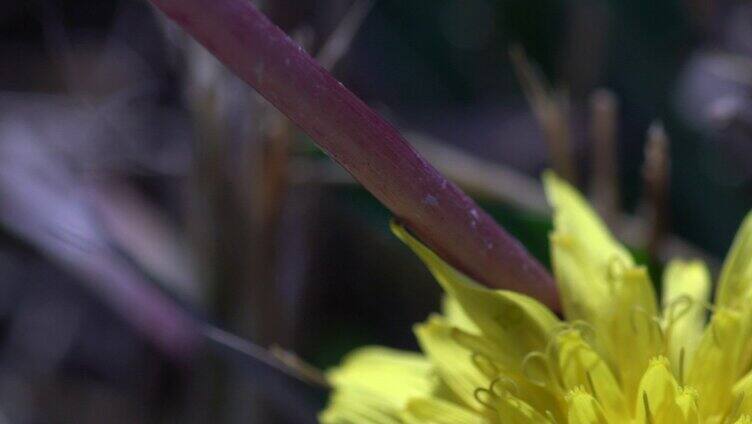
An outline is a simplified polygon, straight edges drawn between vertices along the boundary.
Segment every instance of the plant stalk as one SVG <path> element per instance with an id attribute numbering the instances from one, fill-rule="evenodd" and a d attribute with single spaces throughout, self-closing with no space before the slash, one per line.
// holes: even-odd
<path id="1" fill-rule="evenodd" d="M 489 287 L 519 291 L 536 298 L 553 309 L 558 310 L 558 294 L 552 278 L 542 265 L 529 254 L 519 241 L 512 237 L 455 185 L 446 179 L 414 150 L 396 130 L 335 79 L 300 47 L 247 0 L 149 0 L 179 25 L 308 134 L 324 151 L 351 174 L 417 236 L 451 264 Z"/>

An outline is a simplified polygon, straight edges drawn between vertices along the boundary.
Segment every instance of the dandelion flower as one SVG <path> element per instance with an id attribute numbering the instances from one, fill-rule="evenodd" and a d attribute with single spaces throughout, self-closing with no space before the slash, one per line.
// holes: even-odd
<path id="1" fill-rule="evenodd" d="M 564 321 L 531 297 L 514 292 L 484 288 L 453 268 L 399 226 L 393 225 L 394 232 L 424 261 L 446 293 L 442 312 L 414 327 L 422 354 L 377 347 L 364 347 L 352 353 L 327 375 L 334 389 L 328 405 L 319 418 L 324 424 L 355 423 L 388 424 L 553 423 L 587 424 L 594 423 L 752 423 L 752 337 L 752 214 L 745 219 L 722 268 L 713 305 L 709 305 L 710 273 L 702 262 L 674 260 L 667 265 L 663 278 L 662 300 L 660 306 L 648 273 L 610 233 L 579 193 L 552 173 L 544 175 L 547 196 L 554 210 L 554 230 L 550 237 L 553 269 L 561 296 Z"/>

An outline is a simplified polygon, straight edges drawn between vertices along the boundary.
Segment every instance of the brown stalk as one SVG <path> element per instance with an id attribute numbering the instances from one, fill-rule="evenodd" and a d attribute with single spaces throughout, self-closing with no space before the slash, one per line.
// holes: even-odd
<path id="1" fill-rule="evenodd" d="M 325 151 L 346 169 L 419 237 L 450 263 L 488 286 L 515 290 L 531 295 L 554 309 L 558 309 L 558 297 L 552 277 L 523 247 L 455 185 L 441 175 L 407 143 L 398 132 L 335 79 L 247 0 L 151 0 L 153 4 L 187 31 L 233 71 L 253 87 L 310 136 Z"/>
<path id="2" fill-rule="evenodd" d="M 599 89 L 592 94 L 590 99 L 591 115 L 591 129 L 593 166 L 590 186 L 595 207 L 610 227 L 614 228 L 620 210 L 619 197 L 619 188 L 617 162 L 617 148 L 618 104 L 616 97 L 611 91 L 604 89 Z"/>
<path id="3" fill-rule="evenodd" d="M 510 57 L 525 95 L 532 110 L 542 129 L 549 151 L 553 168 L 560 176 L 573 184 L 577 183 L 576 169 L 574 163 L 569 120 L 569 99 L 565 92 L 553 92 L 545 78 L 533 64 L 529 61 L 525 52 L 520 46 L 513 46 L 510 50 Z"/>
<path id="4" fill-rule="evenodd" d="M 643 175 L 645 194 L 645 200 L 648 217 L 648 227 L 647 250 L 651 257 L 656 258 L 668 228 L 668 199 L 670 179 L 670 168 L 669 139 L 661 123 L 657 122 L 652 124 L 648 131 L 647 142 L 645 149 L 645 161 L 643 167 Z"/>

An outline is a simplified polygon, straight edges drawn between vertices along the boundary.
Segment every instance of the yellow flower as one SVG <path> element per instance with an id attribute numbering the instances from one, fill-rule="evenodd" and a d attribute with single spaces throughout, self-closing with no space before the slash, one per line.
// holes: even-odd
<path id="1" fill-rule="evenodd" d="M 550 238 L 553 269 L 562 297 L 563 321 L 536 300 L 514 292 L 486 289 L 454 269 L 400 227 L 392 226 L 395 233 L 425 262 L 446 293 L 443 312 L 414 327 L 423 354 L 370 346 L 351 353 L 340 367 L 327 374 L 334 388 L 328 407 L 319 417 L 322 423 L 422 423 L 445 424 L 493 423 L 647 423 L 752 423 L 752 306 L 752 213 L 744 222 L 726 260 L 717 285 L 715 306 L 709 306 L 710 278 L 704 263 L 672 261 L 665 269 L 661 307 L 648 274 L 613 237 L 577 191 L 550 173 L 544 179 L 547 195 L 554 209 L 554 231 Z"/>

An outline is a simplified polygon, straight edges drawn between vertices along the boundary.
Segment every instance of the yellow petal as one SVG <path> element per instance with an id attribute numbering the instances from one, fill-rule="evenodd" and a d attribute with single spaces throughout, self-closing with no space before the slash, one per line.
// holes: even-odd
<path id="1" fill-rule="evenodd" d="M 726 307 L 737 308 L 747 304 L 752 296 L 752 213 L 748 214 L 736 236 L 731 248 L 724 263 L 719 280 L 716 296 L 716 305 Z"/>
<path id="2" fill-rule="evenodd" d="M 399 409 L 394 407 L 391 402 L 383 398 L 379 394 L 356 388 L 350 388 L 346 390 L 337 390 L 331 396 L 327 408 L 319 416 L 319 422 L 323 424 L 400 424 Z"/>
<path id="3" fill-rule="evenodd" d="M 480 331 L 478 328 L 465 312 L 457 299 L 445 293 L 442 303 L 442 311 L 449 324 L 465 331 L 473 333 L 479 333 Z"/>
<path id="4" fill-rule="evenodd" d="M 407 424 L 483 424 L 491 422 L 481 415 L 468 409 L 462 407 L 454 403 L 435 398 L 417 398 L 408 402 L 406 407 L 402 414 L 403 421 Z"/>
<path id="5" fill-rule="evenodd" d="M 752 371 L 750 371 L 741 379 L 735 384 L 732 390 L 732 395 L 738 405 L 738 413 L 743 414 L 752 414 Z"/>
<path id="6" fill-rule="evenodd" d="M 706 313 L 703 304 L 707 302 L 710 291 L 710 277 L 707 267 L 700 261 L 687 262 L 676 260 L 670 262 L 666 268 L 663 279 L 663 319 L 668 345 L 668 354 L 675 374 L 680 375 L 679 365 L 690 361 L 702 336 L 706 318 Z"/>
<path id="7" fill-rule="evenodd" d="M 465 350 L 473 355 L 473 359 L 477 368 L 491 379 L 495 378 L 501 373 L 517 373 L 521 372 L 521 363 L 515 355 L 510 355 L 508 349 L 504 346 L 486 337 L 470 333 L 455 327 L 451 329 L 451 337 L 458 345 L 462 346 Z"/>
<path id="8" fill-rule="evenodd" d="M 680 389 L 680 392 L 676 400 L 678 406 L 684 420 L 683 422 L 687 424 L 697 424 L 701 422 L 700 420 L 698 408 L 698 394 L 696 390 L 685 387 Z"/>
<path id="9" fill-rule="evenodd" d="M 538 411 L 524 401 L 509 393 L 502 393 L 501 396 L 492 395 L 488 402 L 488 406 L 494 408 L 498 414 L 500 424 L 501 423 L 528 424 L 549 424 L 551 421 Z"/>
<path id="10" fill-rule="evenodd" d="M 539 384 L 534 383 L 520 362 L 512 358 L 495 343 L 484 337 L 474 335 L 455 328 L 452 332 L 452 337 L 457 343 L 473 353 L 472 359 L 476 368 L 490 380 L 493 387 L 487 388 L 494 391 L 503 390 L 511 391 L 516 397 L 532 406 L 536 411 L 550 411 L 558 423 L 562 422 L 564 417 L 561 393 L 553 387 L 543 387 Z"/>
<path id="11" fill-rule="evenodd" d="M 697 388 L 699 392 L 699 407 L 701 415 L 706 417 L 720 414 L 727 410 L 733 402 L 732 387 L 747 367 L 748 361 L 744 354 L 750 332 L 750 316 L 731 309 L 721 308 L 714 313 L 710 323 L 706 329 L 690 364 L 687 374 L 687 385 Z"/>
<path id="12" fill-rule="evenodd" d="M 480 371 L 474 364 L 472 360 L 472 353 L 456 342 L 452 336 L 453 328 L 436 315 L 429 319 L 427 323 L 416 325 L 415 330 L 421 348 L 436 367 L 438 372 L 442 379 L 457 397 L 466 405 L 476 410 L 482 410 L 484 406 L 476 400 L 475 391 L 480 388 L 486 387 L 491 383 L 491 378 Z"/>
<path id="13" fill-rule="evenodd" d="M 630 416 L 624 394 L 618 382 L 609 367 L 582 337 L 579 331 L 573 330 L 568 330 L 557 336 L 556 345 L 558 367 L 564 388 L 570 390 L 584 386 L 599 402 L 602 406 L 606 416 L 611 421 L 628 418 Z"/>
<path id="14" fill-rule="evenodd" d="M 640 396 L 637 405 L 636 415 L 638 422 L 646 424 L 661 423 L 674 423 L 678 424 L 689 423 L 696 423 L 698 419 L 696 404 L 691 393 L 683 393 L 670 370 L 669 360 L 664 357 L 659 357 L 652 360 L 640 383 L 639 392 Z"/>
<path id="15" fill-rule="evenodd" d="M 466 314 L 482 332 L 486 337 L 498 342 L 521 360 L 530 351 L 541 350 L 545 347 L 549 333 L 559 321 L 545 306 L 533 299 L 518 293 L 506 291 L 495 291 L 483 287 L 449 265 L 411 235 L 402 226 L 392 223 L 392 231 L 421 258 L 447 293 L 456 299 Z"/>
<path id="16" fill-rule="evenodd" d="M 569 423 L 586 424 L 606 424 L 609 422 L 606 418 L 603 410 L 599 403 L 593 396 L 582 389 L 575 389 L 567 395 L 567 399 L 569 410 L 568 419 Z"/>
<path id="17" fill-rule="evenodd" d="M 542 177 L 548 199 L 554 210 L 554 232 L 551 237 L 551 250 L 553 266 L 560 289 L 565 316 L 569 320 L 583 320 L 593 323 L 601 316 L 601 312 L 609 307 L 609 293 L 608 276 L 610 269 L 616 266 L 627 267 L 632 266 L 634 262 L 627 250 L 614 239 L 603 223 L 581 195 L 575 189 L 549 171 Z"/>
<path id="18" fill-rule="evenodd" d="M 613 238 L 603 223 L 575 189 L 550 172 L 543 176 L 548 199 L 554 208 L 554 232 L 551 237 L 551 246 L 553 267 L 560 289 L 565 316 L 571 321 L 582 320 L 591 325 L 600 336 L 595 347 L 618 374 L 629 402 L 634 402 L 635 392 L 649 359 L 664 350 L 664 344 L 660 337 L 660 330 L 653 321 L 658 317 L 655 290 L 644 267 L 636 267 L 628 251 Z M 631 349 L 623 349 L 628 344 Z"/>
<path id="19" fill-rule="evenodd" d="M 349 391 L 355 389 L 377 396 L 387 404 L 396 409 L 402 409 L 409 398 L 429 394 L 434 388 L 433 366 L 423 355 L 411 352 L 406 352 L 380 347 L 365 347 L 354 351 L 345 358 L 342 365 L 328 372 L 327 379 L 335 390 Z"/>
<path id="20" fill-rule="evenodd" d="M 616 272 L 611 283 L 613 301 L 608 311 L 603 311 L 598 323 L 593 325 L 599 335 L 609 358 L 620 381 L 628 403 L 633 404 L 638 401 L 637 394 L 639 383 L 651 358 L 664 353 L 665 344 L 657 318 L 657 308 L 654 291 L 647 270 L 643 267 L 634 267 Z"/>

